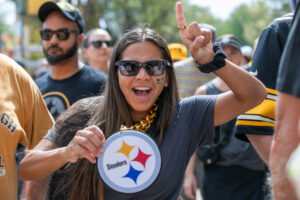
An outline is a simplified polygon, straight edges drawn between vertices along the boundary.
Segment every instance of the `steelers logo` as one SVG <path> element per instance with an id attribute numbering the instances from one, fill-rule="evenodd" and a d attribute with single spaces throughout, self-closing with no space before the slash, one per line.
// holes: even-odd
<path id="1" fill-rule="evenodd" d="M 126 130 L 114 134 L 107 139 L 104 145 L 104 151 L 98 159 L 97 163 L 99 172 L 101 177 L 106 184 L 113 189 L 119 192 L 128 193 L 133 193 L 141 191 L 145 189 L 151 185 L 157 177 L 159 173 L 161 165 L 161 158 L 159 150 L 155 142 L 148 136 L 142 132 L 131 130 Z"/>

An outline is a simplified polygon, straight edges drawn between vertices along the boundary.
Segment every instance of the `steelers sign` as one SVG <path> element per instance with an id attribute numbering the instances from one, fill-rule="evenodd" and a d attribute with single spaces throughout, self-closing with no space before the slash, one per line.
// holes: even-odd
<path id="1" fill-rule="evenodd" d="M 155 142 L 148 136 L 142 132 L 131 130 L 127 130 L 125 131 L 121 131 L 114 134 L 107 139 L 104 145 L 104 151 L 98 159 L 97 163 L 99 172 L 101 177 L 106 184 L 113 189 L 119 192 L 126 193 L 133 193 L 141 191 L 145 189 L 151 185 L 157 177 L 159 173 L 161 165 L 161 158 L 159 150 Z"/>

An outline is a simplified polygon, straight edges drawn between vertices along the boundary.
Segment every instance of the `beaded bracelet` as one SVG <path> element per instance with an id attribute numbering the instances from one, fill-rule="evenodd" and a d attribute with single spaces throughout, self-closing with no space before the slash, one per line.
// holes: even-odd
<path id="1" fill-rule="evenodd" d="M 213 60 L 209 63 L 202 65 L 197 61 L 195 61 L 196 63 L 196 65 L 200 71 L 204 73 L 208 73 L 213 72 L 225 66 L 226 62 L 225 63 L 226 54 L 222 49 L 220 44 L 216 42 L 214 43 L 213 44 L 213 50 L 215 53 Z"/>

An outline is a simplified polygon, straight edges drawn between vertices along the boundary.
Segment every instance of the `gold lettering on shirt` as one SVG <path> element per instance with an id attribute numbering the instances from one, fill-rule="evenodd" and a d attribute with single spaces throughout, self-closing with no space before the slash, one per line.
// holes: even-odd
<path id="1" fill-rule="evenodd" d="M 5 168 L 4 167 L 4 163 L 3 165 L 2 160 L 3 156 L 0 155 L 0 176 L 4 176 L 6 172 Z"/>
<path id="2" fill-rule="evenodd" d="M 13 134 L 17 127 L 13 120 L 11 119 L 10 118 L 8 114 L 4 113 L 0 113 L 0 123 L 7 127 L 12 134 Z"/>

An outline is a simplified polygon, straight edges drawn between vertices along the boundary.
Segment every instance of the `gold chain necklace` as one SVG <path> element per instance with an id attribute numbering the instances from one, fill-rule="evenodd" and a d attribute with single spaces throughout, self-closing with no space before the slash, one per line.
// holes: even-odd
<path id="1" fill-rule="evenodd" d="M 142 132 L 146 132 L 150 127 L 152 123 L 153 122 L 157 112 L 158 107 L 155 103 L 147 114 L 145 118 L 134 125 L 129 127 L 128 127 L 124 125 L 121 126 L 121 130 L 132 130 L 134 129 Z"/>

